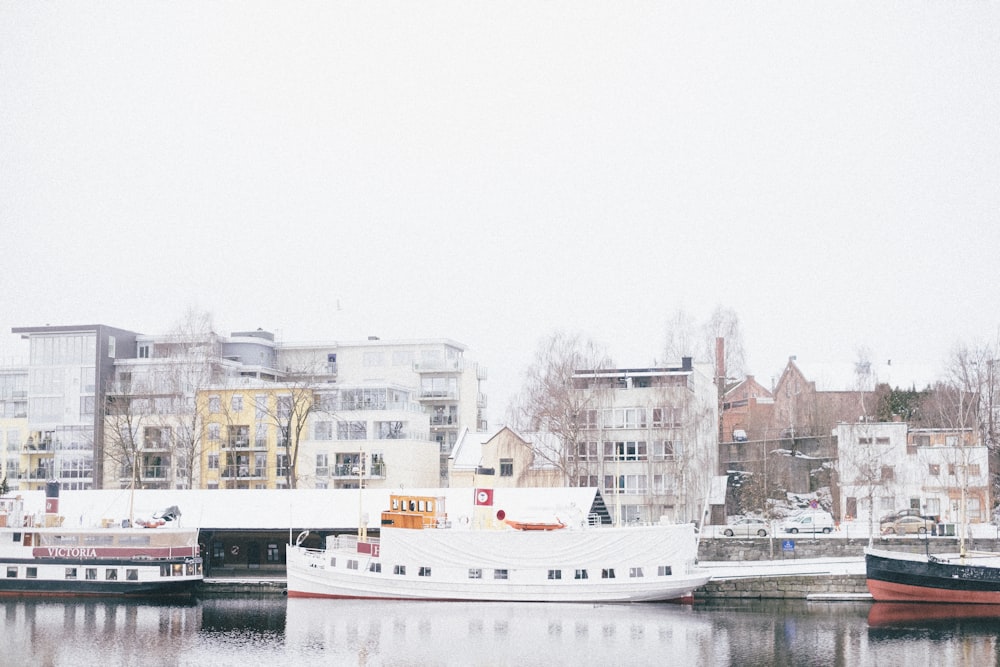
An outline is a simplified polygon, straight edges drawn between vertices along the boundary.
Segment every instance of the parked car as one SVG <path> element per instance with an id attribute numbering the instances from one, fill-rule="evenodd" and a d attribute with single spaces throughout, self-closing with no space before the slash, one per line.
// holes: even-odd
<path id="1" fill-rule="evenodd" d="M 894 522 L 903 517 L 908 516 L 920 516 L 920 513 L 918 509 L 906 508 L 882 516 L 879 520 L 880 525 Z"/>
<path id="2" fill-rule="evenodd" d="M 732 521 L 721 530 L 722 534 L 727 537 L 755 537 L 753 536 L 765 537 L 769 535 L 770 531 L 769 524 L 762 519 L 753 517 L 743 517 Z"/>
<path id="3" fill-rule="evenodd" d="M 793 534 L 802 533 L 832 533 L 835 523 L 831 514 L 824 511 L 812 511 L 803 513 L 787 519 L 782 523 L 780 528 L 784 532 Z"/>
<path id="4" fill-rule="evenodd" d="M 888 535 L 895 534 L 899 535 L 912 534 L 923 534 L 935 532 L 936 523 L 929 519 L 924 518 L 920 516 L 904 516 L 892 522 L 888 522 L 880 526 L 882 534 Z"/>

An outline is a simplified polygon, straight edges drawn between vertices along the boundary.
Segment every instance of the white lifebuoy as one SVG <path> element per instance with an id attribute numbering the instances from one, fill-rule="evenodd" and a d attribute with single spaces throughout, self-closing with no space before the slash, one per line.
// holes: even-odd
<path id="1" fill-rule="evenodd" d="M 485 504 L 489 501 L 489 496 L 488 492 L 484 490 L 480 490 L 477 494 L 477 502 L 480 504 Z"/>
<path id="2" fill-rule="evenodd" d="M 230 553 L 234 556 L 235 556 L 239 555 L 240 549 L 238 545 L 233 545 L 230 550 Z"/>

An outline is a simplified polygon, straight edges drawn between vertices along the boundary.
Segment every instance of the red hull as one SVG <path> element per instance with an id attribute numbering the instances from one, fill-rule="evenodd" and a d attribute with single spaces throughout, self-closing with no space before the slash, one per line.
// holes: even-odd
<path id="1" fill-rule="evenodd" d="M 950 590 L 888 582 L 879 580 L 868 579 L 867 584 L 874 600 L 881 602 L 919 602 L 965 604 L 1000 604 L 1000 592 L 990 591 Z"/>

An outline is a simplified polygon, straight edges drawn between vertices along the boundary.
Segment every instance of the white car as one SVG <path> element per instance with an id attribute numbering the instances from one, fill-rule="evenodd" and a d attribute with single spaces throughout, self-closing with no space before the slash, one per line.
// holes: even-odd
<path id="1" fill-rule="evenodd" d="M 753 517 L 744 517 L 733 521 L 719 531 L 726 537 L 767 537 L 770 533 L 769 524 L 762 519 Z"/>
<path id="2" fill-rule="evenodd" d="M 794 534 L 801 533 L 823 533 L 828 534 L 832 532 L 835 526 L 834 519 L 830 513 L 823 511 L 810 511 L 785 520 L 781 525 L 782 532 Z"/>

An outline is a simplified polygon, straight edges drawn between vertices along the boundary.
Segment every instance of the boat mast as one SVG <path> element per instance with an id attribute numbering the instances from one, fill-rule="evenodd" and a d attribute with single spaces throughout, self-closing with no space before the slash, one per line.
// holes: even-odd
<path id="1" fill-rule="evenodd" d="M 359 507 L 358 524 L 358 542 L 367 542 L 367 528 L 364 521 L 363 508 L 363 492 L 364 470 L 364 454 L 363 447 L 360 447 L 358 465 L 358 482 L 359 494 L 358 503 Z"/>

